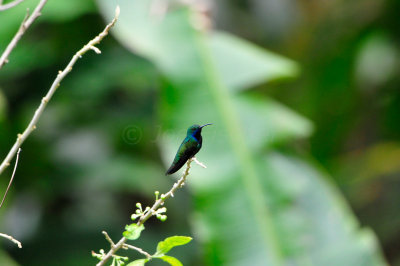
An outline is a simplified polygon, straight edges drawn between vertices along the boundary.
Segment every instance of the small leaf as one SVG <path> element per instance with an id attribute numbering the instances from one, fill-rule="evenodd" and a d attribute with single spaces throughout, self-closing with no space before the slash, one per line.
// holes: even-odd
<path id="1" fill-rule="evenodd" d="M 128 239 L 131 240 L 135 240 L 140 237 L 140 232 L 144 230 L 144 226 L 142 225 L 138 226 L 138 225 L 134 223 L 129 225 L 126 225 L 125 229 L 127 230 L 123 232 L 123 236 Z"/>
<path id="2" fill-rule="evenodd" d="M 174 237 L 169 237 L 165 239 L 165 240 L 158 243 L 157 250 L 155 256 L 159 256 L 163 254 L 165 254 L 174 247 L 177 246 L 184 245 L 191 241 L 192 239 L 191 237 L 183 236 L 172 236 Z"/>
<path id="3" fill-rule="evenodd" d="M 165 255 L 160 257 L 159 258 L 161 259 L 173 266 L 181 266 L 183 265 L 177 258 Z"/>
<path id="4" fill-rule="evenodd" d="M 145 265 L 145 263 L 149 260 L 145 259 L 138 259 L 140 260 L 136 260 L 131 262 L 126 266 L 141 266 Z"/>

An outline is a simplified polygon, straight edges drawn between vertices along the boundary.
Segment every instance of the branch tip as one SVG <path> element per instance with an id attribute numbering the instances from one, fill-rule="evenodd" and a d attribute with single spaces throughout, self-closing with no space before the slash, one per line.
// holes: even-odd
<path id="1" fill-rule="evenodd" d="M 21 148 L 19 148 L 17 152 L 15 165 L 13 171 L 12 175 L 9 182 L 8 186 L 2 200 L 0 204 L 0 208 L 1 208 L 4 202 L 8 192 L 10 188 L 14 178 L 16 171 L 18 163 L 19 157 L 21 150 Z"/>
<path id="2" fill-rule="evenodd" d="M 22 246 L 21 242 L 17 240 L 13 237 L 9 235 L 2 233 L 0 233 L 0 237 L 4 237 L 4 238 L 8 239 L 14 243 L 17 244 L 18 247 L 21 248 L 22 248 Z"/>
<path id="3" fill-rule="evenodd" d="M 98 54 L 101 54 L 101 50 L 94 46 L 90 46 L 90 49 L 94 51 Z"/>
<path id="4" fill-rule="evenodd" d="M 102 231 L 102 233 L 105 237 L 108 242 L 110 243 L 112 248 L 116 247 L 115 246 L 114 242 L 112 240 L 109 236 L 107 232 L 106 231 Z"/>
<path id="5" fill-rule="evenodd" d="M 47 0 L 41 0 L 36 7 L 32 14 L 29 17 L 29 9 L 28 7 L 26 15 L 25 17 L 22 21 L 18 30 L 14 36 L 11 41 L 7 46 L 0 58 L 0 69 L 8 62 L 8 58 L 11 52 L 16 46 L 18 42 L 21 38 L 25 32 L 35 20 L 45 4 L 46 4 Z M 16 5 L 23 1 L 24 0 L 16 0 L 12 2 L 5 5 L 0 5 L 0 11 L 7 9 Z"/>
<path id="6" fill-rule="evenodd" d="M 1 0 L 0 3 L 0 11 L 2 11 L 12 8 L 16 6 L 25 0 L 16 0 L 14 1 L 3 5 Z"/>

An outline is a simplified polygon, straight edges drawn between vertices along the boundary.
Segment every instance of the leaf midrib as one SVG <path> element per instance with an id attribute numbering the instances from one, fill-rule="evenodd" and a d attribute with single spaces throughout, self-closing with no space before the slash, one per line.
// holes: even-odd
<path id="1" fill-rule="evenodd" d="M 273 255 L 272 261 L 274 265 L 283 265 L 282 253 L 273 221 L 270 217 L 272 216 L 268 206 L 258 199 L 264 198 L 262 189 L 262 185 L 259 181 L 259 177 L 251 157 L 252 157 L 248 147 L 246 147 L 243 133 L 240 127 L 240 121 L 238 121 L 232 101 L 227 89 L 223 84 L 217 73 L 217 69 L 212 59 L 211 52 L 202 33 L 197 31 L 194 34 L 195 42 L 200 55 L 200 59 L 203 64 L 204 73 L 207 79 L 206 81 L 209 85 L 210 91 L 215 98 L 217 107 L 225 123 L 231 145 L 235 154 L 239 160 L 241 172 L 240 176 L 251 205 L 250 207 L 254 214 L 259 228 L 263 235 L 263 239 L 266 243 L 266 246 L 270 247 Z"/>

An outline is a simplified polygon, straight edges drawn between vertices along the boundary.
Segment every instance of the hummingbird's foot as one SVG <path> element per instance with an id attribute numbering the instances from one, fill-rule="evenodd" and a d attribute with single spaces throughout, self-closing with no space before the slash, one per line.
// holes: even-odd
<path id="1" fill-rule="evenodd" d="M 205 165 L 197 160 L 196 157 L 193 157 L 193 161 L 200 166 L 204 168 L 207 168 Z"/>

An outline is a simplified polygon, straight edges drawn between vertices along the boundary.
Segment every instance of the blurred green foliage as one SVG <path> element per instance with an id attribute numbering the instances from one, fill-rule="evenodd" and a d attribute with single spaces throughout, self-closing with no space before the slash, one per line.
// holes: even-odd
<path id="1" fill-rule="evenodd" d="M 211 6 L 212 16 L 219 31 L 198 29 L 199 17 L 211 15 L 199 6 L 173 2 L 166 14 L 150 12 L 159 1 L 77 1 L 50 0 L 39 19 L 28 31 L 10 57 L 10 63 L 0 69 L 0 156 L 5 156 L 19 132 L 23 130 L 58 72 L 76 51 L 104 27 L 103 15 L 108 22 L 117 3 L 121 5 L 121 18 L 113 33 L 117 40 L 106 39 L 100 44 L 101 54 L 89 53 L 82 58 L 63 82 L 42 117 L 37 129 L 23 146 L 16 178 L 5 205 L 1 210 L 0 231 L 10 234 L 23 242 L 22 251 L 4 239 L 1 265 L 44 265 L 87 265 L 96 263 L 89 251 L 109 247 L 100 230 L 106 230 L 114 240 L 119 239 L 137 201 L 151 205 L 154 190 L 167 191 L 174 181 L 163 174 L 190 124 L 214 122 L 203 134 L 205 144 L 197 157 L 209 167 L 204 169 L 194 166 L 189 179 L 189 189 L 184 189 L 168 201 L 168 221 L 149 220 L 136 245 L 152 253 L 156 243 L 170 235 L 193 235 L 193 243 L 170 253 L 185 265 L 274 265 L 278 262 L 296 265 L 384 265 L 385 257 L 391 265 L 399 265 L 400 215 L 397 210 L 400 202 L 399 163 L 399 41 L 398 2 L 378 0 L 334 1 L 219 1 Z M 37 1 L 27 0 L 17 7 L 0 13 L 0 48 L 1 52 L 18 28 L 28 6 L 33 9 Z M 338 189 L 338 184 L 363 226 L 370 226 L 378 234 L 385 256 L 381 254 L 378 242 L 371 230 L 362 229 Z M 11 172 L 10 168 L 2 176 L 0 184 L 5 189 Z M 120 252 L 132 259 L 141 257 L 131 252 Z"/>

